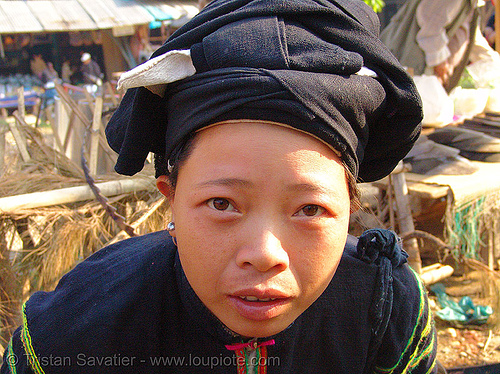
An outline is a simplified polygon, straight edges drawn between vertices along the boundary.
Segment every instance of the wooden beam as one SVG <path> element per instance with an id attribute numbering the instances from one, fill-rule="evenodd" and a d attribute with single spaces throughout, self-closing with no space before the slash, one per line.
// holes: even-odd
<path id="1" fill-rule="evenodd" d="M 24 162 L 28 162 L 31 158 L 29 153 L 27 149 L 27 143 L 26 139 L 23 134 L 17 126 L 17 121 L 13 122 L 9 121 L 9 127 L 14 138 L 18 149 Z"/>
<path id="2" fill-rule="evenodd" d="M 409 196 L 405 178 L 405 174 L 402 170 L 401 172 L 393 173 L 391 175 L 396 203 L 397 209 L 397 216 L 400 233 L 409 233 L 415 230 L 413 219 L 408 196 Z M 409 256 L 408 261 L 409 265 L 420 275 L 422 268 L 421 258 L 417 240 L 416 238 L 410 238 L 404 242 L 404 248 L 407 252 Z"/>
<path id="3" fill-rule="evenodd" d="M 56 84 L 56 89 L 59 95 L 63 101 L 67 104 L 71 111 L 72 115 L 76 115 L 83 124 L 86 129 L 91 129 L 91 123 L 90 121 L 78 105 L 65 90 L 62 85 Z M 108 150 L 108 145 L 104 137 L 100 136 L 99 138 L 99 142 L 103 148 L 103 149 Z M 105 153 L 113 163 L 115 161 L 111 155 L 107 150 Z M 65 147 L 67 146 L 65 141 Z"/>
<path id="4" fill-rule="evenodd" d="M 101 117 L 102 115 L 103 101 L 102 97 L 97 97 L 95 101 L 94 113 L 92 125 L 92 130 L 90 136 L 90 151 L 89 170 L 92 175 L 96 175 L 97 173 L 98 156 L 99 146 L 100 128 L 102 124 Z"/>
<path id="5" fill-rule="evenodd" d="M 25 105 L 24 88 L 22 85 L 20 88 L 19 86 L 17 90 L 18 104 L 18 112 L 20 117 L 24 120 L 25 116 Z"/>
<path id="6" fill-rule="evenodd" d="M 116 99 L 116 94 L 112 87 L 110 82 L 108 81 L 104 83 L 105 92 L 106 91 L 107 91 L 111 101 L 114 106 L 118 106 L 119 102 L 117 98 Z"/>

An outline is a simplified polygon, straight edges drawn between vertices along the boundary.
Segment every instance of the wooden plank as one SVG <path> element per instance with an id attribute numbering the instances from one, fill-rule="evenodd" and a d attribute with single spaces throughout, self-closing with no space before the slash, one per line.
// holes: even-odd
<path id="1" fill-rule="evenodd" d="M 88 103 L 88 105 L 91 111 L 94 112 L 95 108 L 94 107 L 94 99 L 90 93 L 86 90 L 85 89 L 84 94 Z"/>
<path id="2" fill-rule="evenodd" d="M 74 125 L 76 116 L 74 111 L 71 111 L 67 127 L 62 150 L 65 154 L 66 153 L 73 130 Z"/>
<path id="3" fill-rule="evenodd" d="M 61 140 L 59 131 L 66 123 L 62 120 L 66 117 L 62 112 L 64 109 L 62 102 L 58 99 L 55 103 L 56 111 L 57 115 L 56 116 L 55 121 L 49 121 L 51 127 L 55 142 L 56 148 L 60 153 L 65 153 Z"/>
<path id="4" fill-rule="evenodd" d="M 45 154 L 45 156 L 49 159 L 51 159 L 52 155 L 47 152 L 46 149 L 45 145 L 41 139 L 35 136 L 31 136 L 29 133 L 28 135 L 32 141 L 36 143 L 39 147 L 40 151 Z M 13 114 L 13 115 L 17 123 L 19 123 L 21 126 L 25 127 L 29 126 L 26 123 L 24 118 L 16 111 Z"/>
<path id="5" fill-rule="evenodd" d="M 25 110 L 25 102 L 24 91 L 24 87 L 20 86 L 22 87 L 18 87 L 17 91 L 18 103 L 18 111 L 19 117 L 23 119 L 24 121 L 26 111 Z"/>
<path id="6" fill-rule="evenodd" d="M 397 208 L 397 216 L 400 232 L 401 234 L 414 232 L 415 230 L 413 219 L 408 197 L 408 189 L 406 183 L 404 171 L 399 173 L 392 173 L 391 177 L 393 184 L 394 192 Z M 414 237 L 404 241 L 404 248 L 407 252 L 409 256 L 408 263 L 419 275 L 422 269 L 422 264 L 417 240 Z"/>
<path id="7" fill-rule="evenodd" d="M 61 98 L 68 106 L 72 111 L 71 113 L 77 117 L 83 124 L 86 129 L 89 129 L 91 126 L 91 122 L 86 116 L 78 105 L 64 89 L 62 85 L 56 84 L 56 89 L 59 94 Z M 104 149 L 108 149 L 108 145 L 105 139 L 101 135 L 99 138 L 99 142 Z M 110 156 L 109 151 L 104 153 L 114 162 L 114 158 Z"/>
<path id="8" fill-rule="evenodd" d="M 17 126 L 17 121 L 13 122 L 9 122 L 9 127 L 14 138 L 18 149 L 24 162 L 28 162 L 31 158 L 29 153 L 27 149 L 27 143 L 26 139 L 22 133 Z"/>
<path id="9" fill-rule="evenodd" d="M 111 101 L 114 106 L 118 106 L 119 102 L 117 98 L 116 99 L 116 94 L 110 82 L 108 81 L 104 83 L 104 88 L 106 93 L 107 91 L 108 95 L 105 97 L 109 97 Z"/>
<path id="10" fill-rule="evenodd" d="M 408 181 L 407 179 L 407 187 L 409 191 L 410 195 L 415 196 L 426 199 L 439 199 L 448 195 L 449 188 L 448 186 L 444 186 L 432 184 L 423 183 Z"/>
<path id="11" fill-rule="evenodd" d="M 0 122 L 0 128 L 2 128 L 0 131 L 0 178 L 3 174 L 5 162 L 5 144 L 6 146 L 5 137 L 5 131 L 3 131 L 3 126 Z"/>
<path id="12" fill-rule="evenodd" d="M 97 97 L 95 103 L 94 115 L 93 118 L 91 136 L 90 151 L 89 170 L 92 175 L 96 175 L 97 173 L 98 154 L 99 148 L 99 137 L 100 135 L 99 130 L 102 124 L 101 117 L 102 116 L 103 100 L 101 97 Z"/>

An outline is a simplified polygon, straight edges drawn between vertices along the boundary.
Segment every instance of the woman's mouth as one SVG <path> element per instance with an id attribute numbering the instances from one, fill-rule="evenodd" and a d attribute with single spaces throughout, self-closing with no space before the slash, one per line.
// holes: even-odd
<path id="1" fill-rule="evenodd" d="M 238 296 L 243 300 L 254 302 L 264 302 L 273 301 L 277 299 L 275 298 L 265 298 L 261 299 L 254 296 Z"/>
<path id="2" fill-rule="evenodd" d="M 248 319 L 256 321 L 264 321 L 278 316 L 284 313 L 288 308 L 291 298 L 287 297 L 266 297 L 264 294 L 261 298 L 253 295 L 240 295 L 230 295 L 229 298 L 233 306 L 240 315 Z"/>

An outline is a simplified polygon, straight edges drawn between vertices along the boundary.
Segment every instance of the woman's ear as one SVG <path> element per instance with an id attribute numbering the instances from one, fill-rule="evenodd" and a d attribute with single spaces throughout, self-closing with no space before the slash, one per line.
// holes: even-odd
<path id="1" fill-rule="evenodd" d="M 156 184 L 159 191 L 171 202 L 172 202 L 174 195 L 174 191 L 168 178 L 166 175 L 160 175 L 156 180 Z"/>

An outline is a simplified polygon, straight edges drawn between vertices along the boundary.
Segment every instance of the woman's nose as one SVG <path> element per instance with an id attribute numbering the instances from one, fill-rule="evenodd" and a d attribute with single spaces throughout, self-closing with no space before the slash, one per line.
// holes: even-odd
<path id="1" fill-rule="evenodd" d="M 240 248 L 236 257 L 237 265 L 241 267 L 252 266 L 260 272 L 265 272 L 274 269 L 282 271 L 289 266 L 289 257 L 280 240 L 271 230 L 267 229 L 268 230 L 260 230 L 260 233 L 254 230 L 251 238 Z"/>

